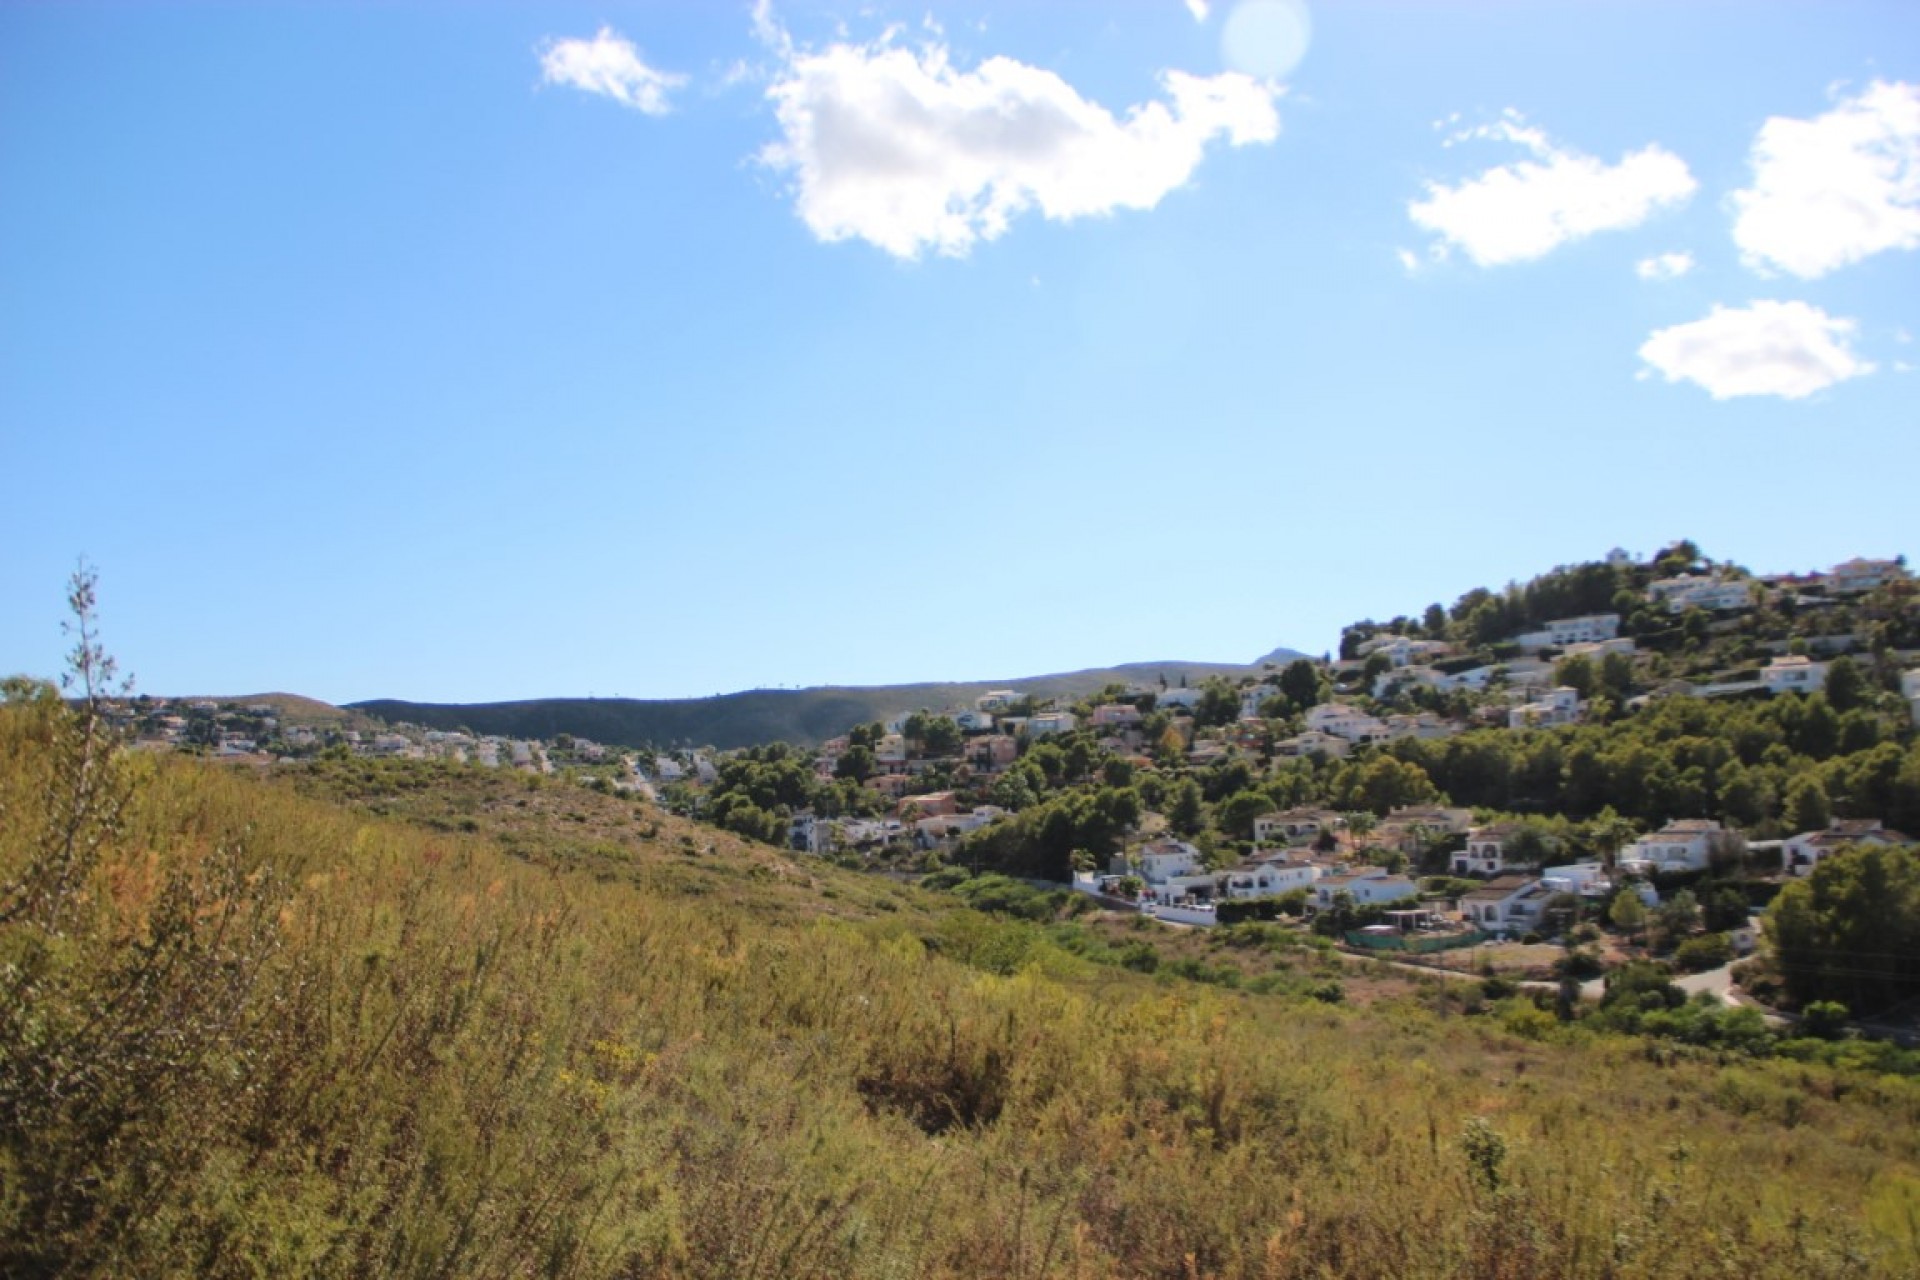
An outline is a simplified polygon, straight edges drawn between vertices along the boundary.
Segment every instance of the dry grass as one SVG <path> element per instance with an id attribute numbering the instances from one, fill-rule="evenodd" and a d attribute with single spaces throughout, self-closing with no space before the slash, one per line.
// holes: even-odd
<path id="1" fill-rule="evenodd" d="M 1920 1259 L 1909 1210 L 1920 1153 L 1920 1088 L 1901 1080 L 1677 1051 L 1493 1017 L 1440 1016 L 1385 989 L 1364 1007 L 1131 973 L 897 885 L 793 861 L 607 798 L 495 778 L 260 779 L 182 760 L 128 762 L 134 800 L 88 870 L 66 934 L 0 924 L 0 969 L 8 981 L 0 1083 L 25 1098 L 50 1067 L 86 1061 L 95 1085 L 40 1100 L 31 1124 L 0 1125 L 0 1271 L 21 1275 L 756 1277 L 1822 1277 L 1911 1275 Z M 63 803 L 45 710 L 0 714 L 0 883 L 44 855 L 42 816 Z M 168 1043 L 181 1060 L 151 1097 L 107 1087 L 147 1049 L 98 1025 L 101 1000 L 229 1014 L 219 1034 Z M 257 981 L 229 991 L 189 965 L 137 981 L 143 945 L 226 957 L 239 918 L 270 921 Z M 1256 966 L 1219 937 L 1182 939 L 1196 964 Z M 191 910 L 163 912 L 169 874 L 194 886 Z M 1317 956 L 1273 956 L 1317 979 Z"/>

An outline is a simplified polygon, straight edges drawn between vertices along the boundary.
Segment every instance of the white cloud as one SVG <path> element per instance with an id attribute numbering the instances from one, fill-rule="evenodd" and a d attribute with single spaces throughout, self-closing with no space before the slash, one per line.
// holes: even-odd
<path id="1" fill-rule="evenodd" d="M 1663 281 L 1676 279 L 1689 273 L 1696 264 L 1691 254 L 1684 251 L 1666 253 L 1643 259 L 1636 264 L 1635 270 L 1640 279 Z"/>
<path id="2" fill-rule="evenodd" d="M 1439 245 L 1460 248 L 1479 266 L 1501 265 L 1539 259 L 1562 244 L 1600 232 L 1635 227 L 1661 209 L 1686 202 L 1698 187 L 1682 159 L 1654 144 L 1626 155 L 1614 166 L 1554 144 L 1541 129 L 1525 126 L 1518 114 L 1510 112 L 1501 122 L 1448 138 L 1447 145 L 1471 139 L 1512 142 L 1527 150 L 1532 158 L 1493 168 L 1452 186 L 1428 182 L 1425 198 L 1408 204 L 1411 221 L 1439 236 Z"/>
<path id="3" fill-rule="evenodd" d="M 608 28 L 602 28 L 591 40 L 565 39 L 548 41 L 539 53 L 544 83 L 565 85 L 609 98 L 649 115 L 663 115 L 669 111 L 668 92 L 686 83 L 686 76 L 658 70 L 647 65 L 634 45 Z"/>
<path id="4" fill-rule="evenodd" d="M 1884 250 L 1920 248 L 1920 85 L 1875 82 L 1858 96 L 1841 101 L 1834 110 L 1810 120 L 1773 116 L 1761 127 L 1750 152 L 1754 185 L 1734 194 L 1735 222 L 1732 234 L 1748 265 L 1759 270 L 1780 269 L 1802 278 L 1815 278 Z"/>
<path id="5" fill-rule="evenodd" d="M 755 38 L 762 46 L 783 56 L 791 53 L 792 45 L 791 37 L 773 13 L 771 0 L 756 0 L 752 9 L 752 28 Z"/>
<path id="6" fill-rule="evenodd" d="M 1207 0 L 1185 0 L 1185 5 L 1190 14 L 1197 23 L 1205 23 L 1210 13 L 1210 5 Z"/>
<path id="7" fill-rule="evenodd" d="M 1783 302 L 1762 300 L 1743 308 L 1715 307 L 1707 318 L 1654 332 L 1640 348 L 1639 356 L 1671 382 L 1685 380 L 1698 384 L 1717 400 L 1741 396 L 1772 395 L 1797 400 L 1837 383 L 1873 372 L 1875 366 L 1856 356 L 1848 345 L 1856 327 L 1853 320 L 1829 316 L 1820 309 L 1800 301 Z"/>
<path id="8" fill-rule="evenodd" d="M 1161 79 L 1168 99 L 1136 106 L 1119 119 L 1053 73 L 999 56 L 970 71 L 955 70 L 941 45 L 912 52 L 883 40 L 869 45 L 845 44 L 793 54 L 769 92 L 783 135 L 760 152 L 763 162 L 793 175 L 797 212 L 816 237 L 828 242 L 857 237 L 901 258 L 915 258 L 928 249 L 956 257 L 1004 233 L 1013 217 L 1033 209 L 1057 222 L 1153 206 L 1194 174 L 1208 144 L 1223 136 L 1232 146 L 1271 142 L 1279 133 L 1274 87 L 1232 72 L 1209 77 L 1167 71 Z"/>

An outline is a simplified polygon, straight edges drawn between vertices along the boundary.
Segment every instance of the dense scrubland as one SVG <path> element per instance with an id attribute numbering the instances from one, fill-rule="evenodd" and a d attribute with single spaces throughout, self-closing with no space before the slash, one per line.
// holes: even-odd
<path id="1" fill-rule="evenodd" d="M 1240 987 L 1098 961 L 1097 948 L 894 882 L 807 864 L 611 796 L 467 769 L 324 764 L 276 777 L 114 750 L 84 709 L 17 687 L 0 720 L 0 1267 L 6 1275 L 807 1276 L 1888 1276 L 1920 1273 L 1920 1084 L 1909 1078 L 1565 1027 L 1519 1004 L 1473 1016 L 1431 997 L 1330 1000 L 1315 960 L 1299 960 L 1299 981 Z"/>

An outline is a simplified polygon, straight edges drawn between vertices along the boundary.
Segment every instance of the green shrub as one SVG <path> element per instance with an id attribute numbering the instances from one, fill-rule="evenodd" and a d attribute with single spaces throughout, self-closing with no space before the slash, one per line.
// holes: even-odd
<path id="1" fill-rule="evenodd" d="M 1680 943 L 1674 954 L 1674 963 L 1686 972 L 1703 972 L 1729 963 L 1733 957 L 1731 940 L 1726 933 L 1713 933 L 1690 938 Z"/>

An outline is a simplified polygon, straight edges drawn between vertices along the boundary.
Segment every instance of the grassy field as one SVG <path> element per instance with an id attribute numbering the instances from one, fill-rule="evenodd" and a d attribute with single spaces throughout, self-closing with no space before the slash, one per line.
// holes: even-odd
<path id="1" fill-rule="evenodd" d="M 1331 965 L 1309 945 L 1256 928 L 1152 941 L 1128 919 L 1007 920 L 967 909 L 951 897 L 791 858 L 611 797 L 545 780 L 443 766 L 336 763 L 278 776 L 90 749 L 63 708 L 43 701 L 0 711 L 0 1275 L 30 1276 L 1184 1277 L 1819 1277 L 1915 1275 L 1920 1269 L 1920 1087 L 1913 1080 L 1588 1033 L 1516 1000 L 1482 1002 L 1469 985 Z"/>

